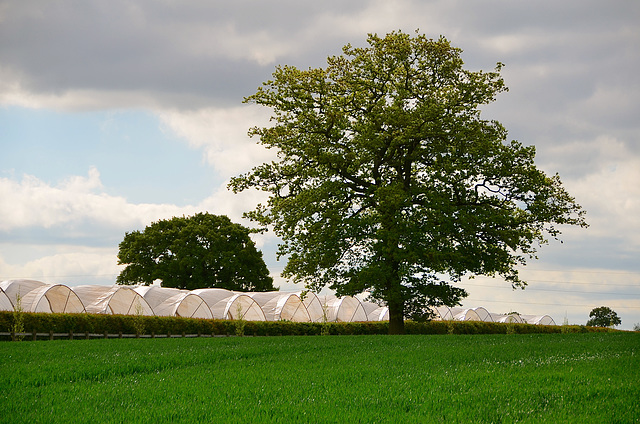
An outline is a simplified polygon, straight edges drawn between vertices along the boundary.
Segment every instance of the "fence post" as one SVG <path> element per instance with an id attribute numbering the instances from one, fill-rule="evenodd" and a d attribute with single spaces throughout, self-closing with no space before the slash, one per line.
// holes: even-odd
<path id="1" fill-rule="evenodd" d="M 32 340 L 35 341 L 36 341 L 37 337 L 37 334 L 35 330 L 34 330 L 32 334 Z"/>
<path id="2" fill-rule="evenodd" d="M 71 329 L 69 332 L 69 339 L 72 340 L 73 340 L 73 332 Z"/>
<path id="3" fill-rule="evenodd" d="M 54 339 L 53 330 L 50 330 L 49 335 L 49 340 L 52 341 Z"/>

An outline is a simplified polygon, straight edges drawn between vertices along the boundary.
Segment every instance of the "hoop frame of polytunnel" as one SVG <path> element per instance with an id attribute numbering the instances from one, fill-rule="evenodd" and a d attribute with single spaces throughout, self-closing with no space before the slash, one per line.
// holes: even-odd
<path id="1" fill-rule="evenodd" d="M 151 316 L 155 315 L 154 311 L 145 299 L 138 293 L 130 287 L 122 286 L 81 285 L 72 287 L 72 289 L 78 296 L 85 306 L 86 312 L 100 314 L 139 315 L 144 315 Z"/>
<path id="2" fill-rule="evenodd" d="M 212 319 L 213 317 L 209 306 L 206 301 L 196 294 L 186 290 L 154 286 L 138 286 L 133 289 L 144 298 L 157 316 L 175 316 L 191 318 Z"/>
<path id="3" fill-rule="evenodd" d="M 256 301 L 262 309 L 265 315 L 266 321 L 274 321 L 283 320 L 295 322 L 310 322 L 311 320 L 309 312 L 300 298 L 296 293 L 272 291 L 270 292 L 251 292 L 246 294 Z"/>
<path id="4" fill-rule="evenodd" d="M 193 290 L 192 293 L 197 295 L 206 301 L 210 308 L 213 318 L 230 320 L 237 319 L 242 319 L 250 321 L 266 321 L 265 314 L 260 306 L 256 301 L 246 294 L 239 294 L 229 290 L 217 288 L 206 288 L 202 289 Z"/>
<path id="5" fill-rule="evenodd" d="M 66 285 L 56 284 L 51 285 L 35 280 L 8 280 L 0 283 L 1 288 L 5 293 L 15 309 L 16 305 L 20 304 L 21 309 L 25 312 L 68 313 L 80 313 L 85 312 L 85 308 L 80 298 Z"/>

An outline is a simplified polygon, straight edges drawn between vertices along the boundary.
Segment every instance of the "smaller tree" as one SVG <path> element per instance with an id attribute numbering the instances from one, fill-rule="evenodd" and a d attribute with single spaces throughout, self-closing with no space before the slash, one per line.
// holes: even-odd
<path id="1" fill-rule="evenodd" d="M 129 285 L 138 284 L 149 285 L 159 279 L 163 287 L 186 289 L 193 289 L 214 287 L 242 291 L 276 291 L 261 252 L 257 250 L 249 235 L 255 231 L 233 222 L 226 216 L 219 216 L 206 213 L 200 213 L 190 217 L 175 217 L 169 220 L 160 220 L 146 227 L 144 231 L 134 231 L 126 234 L 119 246 L 118 264 L 126 266 L 117 278 L 117 283 Z"/>
<path id="2" fill-rule="evenodd" d="M 613 327 L 621 324 L 621 320 L 618 316 L 617 313 L 608 307 L 604 306 L 592 309 L 589 315 L 590 319 L 586 323 L 587 326 L 604 327 Z"/>

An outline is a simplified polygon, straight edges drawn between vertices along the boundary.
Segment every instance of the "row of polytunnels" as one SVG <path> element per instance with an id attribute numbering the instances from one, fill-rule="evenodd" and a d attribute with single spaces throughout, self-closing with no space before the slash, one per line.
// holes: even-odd
<path id="1" fill-rule="evenodd" d="M 236 292 L 218 288 L 199 289 L 190 291 L 156 286 L 108 286 L 90 285 L 68 286 L 60 284 L 48 284 L 33 280 L 19 279 L 0 282 L 0 310 L 13 311 L 18 308 L 25 312 L 76 313 L 174 316 L 209 319 L 243 319 L 252 321 L 335 322 L 384 321 L 389 319 L 388 308 L 353 297 L 320 296 L 311 292 Z M 492 314 L 482 307 L 472 308 L 451 308 L 444 306 L 434 309 L 435 320 L 480 321 L 555 325 L 554 319 L 547 315 Z"/>

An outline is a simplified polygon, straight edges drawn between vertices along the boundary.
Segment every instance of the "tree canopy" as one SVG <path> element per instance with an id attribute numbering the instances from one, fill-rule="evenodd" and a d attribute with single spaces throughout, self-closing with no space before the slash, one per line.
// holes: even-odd
<path id="1" fill-rule="evenodd" d="M 127 233 L 119 246 L 118 264 L 127 264 L 116 279 L 118 284 L 139 284 L 149 285 L 159 279 L 162 286 L 191 290 L 201 288 L 215 287 L 241 291 L 270 291 L 275 290 L 272 279 L 262 256 L 249 236 L 254 231 L 232 221 L 227 216 L 219 216 L 206 213 L 200 213 L 190 217 L 177 217 L 167 220 L 159 220 L 146 227 L 144 231 L 135 231 Z"/>
<path id="2" fill-rule="evenodd" d="M 604 327 L 613 327 L 621 324 L 621 320 L 618 316 L 617 313 L 608 307 L 602 306 L 593 309 L 589 315 L 590 319 L 586 323 L 587 326 Z"/>
<path id="3" fill-rule="evenodd" d="M 250 135 L 260 137 L 260 143 L 277 151 L 279 160 L 261 165 L 231 180 L 230 187 L 236 192 L 255 187 L 271 194 L 268 201 L 246 215 L 274 231 L 281 239 L 278 255 L 288 258 L 283 275 L 316 291 L 328 284 L 339 295 L 352 295 L 366 291 L 389 306 L 391 334 L 404 332 L 404 317 L 425 315 L 429 306 L 458 304 L 467 292 L 453 285 L 465 274 L 500 275 L 515 287 L 525 287 L 516 268 L 534 256 L 538 245 L 560 234 L 559 224 L 585 225 L 582 209 L 564 189 L 558 176 L 548 176 L 534 165 L 535 149 L 507 139 L 507 131 L 498 121 L 481 119 L 479 106 L 493 102 L 498 94 L 506 90 L 500 71 L 500 62 L 492 72 L 464 70 L 460 51 L 443 38 L 435 40 L 394 31 L 384 37 L 369 34 L 367 47 L 344 46 L 342 55 L 328 58 L 326 68 L 298 69 L 292 66 L 278 66 L 270 79 L 244 101 L 273 108 L 271 126 L 251 128 Z"/>

